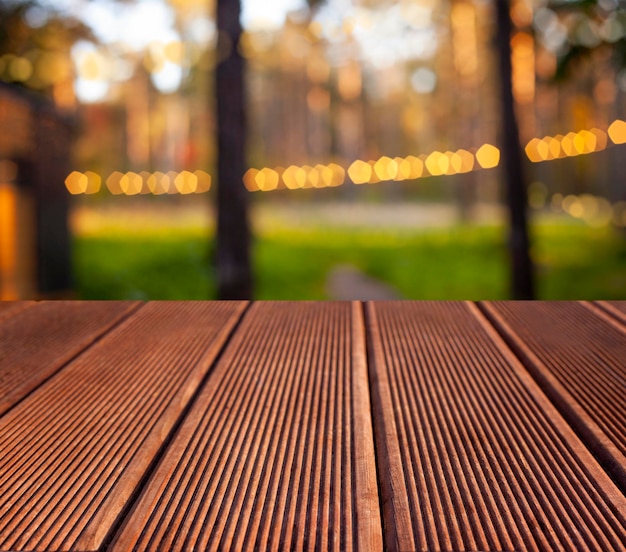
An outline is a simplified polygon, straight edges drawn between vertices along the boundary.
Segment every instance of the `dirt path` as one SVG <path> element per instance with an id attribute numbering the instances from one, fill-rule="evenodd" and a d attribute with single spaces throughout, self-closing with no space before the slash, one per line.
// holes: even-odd
<path id="1" fill-rule="evenodd" d="M 355 267 L 351 265 L 337 265 L 329 272 L 326 282 L 326 290 L 330 299 L 335 300 L 386 300 L 401 299 L 401 296 L 392 287 L 365 274 Z"/>

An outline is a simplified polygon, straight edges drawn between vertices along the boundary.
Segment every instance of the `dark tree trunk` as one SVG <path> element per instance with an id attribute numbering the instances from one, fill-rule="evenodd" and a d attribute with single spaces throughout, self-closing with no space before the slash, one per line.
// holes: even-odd
<path id="1" fill-rule="evenodd" d="M 218 178 L 217 197 L 217 237 L 216 258 L 218 299 L 250 299 L 252 295 L 252 284 L 250 254 L 250 233 L 247 209 L 247 192 L 242 182 L 242 177 L 246 169 L 245 152 L 246 124 L 245 104 L 244 63 L 238 47 L 241 33 L 239 0 L 217 0 L 217 24 L 219 35 L 218 51 L 222 54 L 216 70 L 216 91 L 218 150 L 217 171 Z"/>
<path id="2" fill-rule="evenodd" d="M 527 217 L 527 193 L 518 126 L 514 106 L 512 87 L 511 47 L 510 43 L 512 27 L 509 0 L 495 0 L 497 32 L 496 40 L 499 57 L 499 79 L 501 90 L 502 128 L 502 160 L 503 174 L 506 184 L 506 195 L 509 212 L 509 246 L 512 276 L 511 283 L 511 291 L 513 299 L 534 299 L 533 270 L 529 252 L 530 247 Z"/>

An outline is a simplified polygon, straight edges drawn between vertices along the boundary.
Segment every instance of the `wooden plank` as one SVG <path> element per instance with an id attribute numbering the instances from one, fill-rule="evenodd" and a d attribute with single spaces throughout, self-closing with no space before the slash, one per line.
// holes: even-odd
<path id="1" fill-rule="evenodd" d="M 376 446 L 386 533 L 385 542 L 387 550 L 623 550 L 626 545 L 626 499 L 621 493 L 473 303 L 391 302 L 368 304 L 366 313 L 371 345 L 370 365 Z"/>
<path id="2" fill-rule="evenodd" d="M 191 303 L 149 303 L 109 333 L 0 419 L 0 550 L 98 550 L 174 429 L 245 307 L 245 303 Z"/>
<path id="3" fill-rule="evenodd" d="M 365 352 L 361 303 L 302 303 L 254 303 L 225 353 L 112 546 L 112 550 L 352 550 L 381 551 L 382 545 Z"/>
<path id="4" fill-rule="evenodd" d="M 596 304 L 602 308 L 607 312 L 626 325 L 626 301 L 597 301 Z"/>
<path id="5" fill-rule="evenodd" d="M 626 492 L 626 363 L 626 328 L 610 316 L 583 302 L 504 302 L 484 304 L 483 308 L 541 386 L 615 479 L 623 491 Z"/>
<path id="6" fill-rule="evenodd" d="M 20 311 L 33 305 L 35 301 L 0 301 L 0 321 L 16 314 Z"/>
<path id="7" fill-rule="evenodd" d="M 122 319 L 139 306 L 139 303 L 123 302 L 99 302 L 60 301 L 56 302 L 41 302 L 27 308 L 18 310 L 16 315 L 0 321 L 0 412 L 0 416 L 44 381 L 50 377 Z M 8 312 L 16 312 L 15 307 Z"/>

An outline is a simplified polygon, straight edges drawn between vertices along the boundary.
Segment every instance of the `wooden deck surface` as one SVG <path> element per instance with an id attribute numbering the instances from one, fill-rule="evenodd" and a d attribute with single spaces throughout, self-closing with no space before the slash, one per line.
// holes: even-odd
<path id="1" fill-rule="evenodd" d="M 482 550 L 626 550 L 626 302 L 508 302 L 397 302 L 44 302 L 0 303 L 0 551 L 69 550 L 363 550 L 477 551 Z"/>

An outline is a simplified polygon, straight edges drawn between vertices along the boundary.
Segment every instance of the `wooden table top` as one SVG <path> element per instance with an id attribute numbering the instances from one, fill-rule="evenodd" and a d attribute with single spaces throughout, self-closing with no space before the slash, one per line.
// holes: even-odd
<path id="1" fill-rule="evenodd" d="M 433 550 L 626 550 L 626 302 L 394 302 L 0 302 L 0 551 L 65 550 Z"/>

